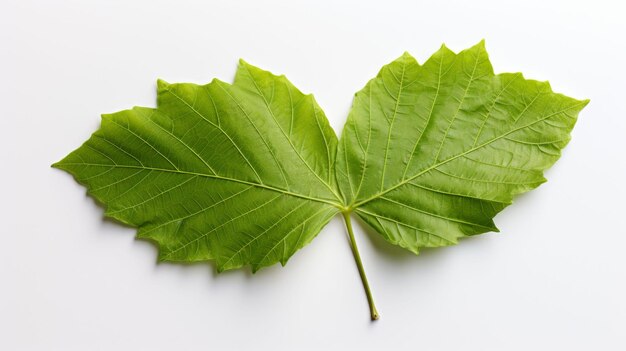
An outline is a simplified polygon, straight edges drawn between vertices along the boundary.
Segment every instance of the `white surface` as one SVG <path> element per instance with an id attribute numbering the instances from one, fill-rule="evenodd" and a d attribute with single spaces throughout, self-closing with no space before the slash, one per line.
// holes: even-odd
<path id="1" fill-rule="evenodd" d="M 1 183 L 0 214 L 0 350 L 370 350 L 626 350 L 626 231 L 624 223 L 626 164 L 626 142 L 624 8 L 619 1 L 525 1 L 506 4 L 501 1 L 364 2 L 228 1 L 212 4 L 205 1 L 0 1 Z M 102 211 L 68 175 L 48 166 L 78 146 L 99 126 L 99 114 L 138 105 L 155 106 L 155 78 L 203 83 L 215 77 L 231 81 L 239 56 L 260 67 L 286 74 L 302 91 L 315 93 L 336 131 L 341 131 L 353 94 L 386 63 L 408 50 L 422 62 L 444 42 L 456 52 L 474 44 L 485 37 L 496 72 L 523 71 L 527 77 L 550 81 L 556 91 L 592 101 L 582 114 L 562 159 L 546 174 L 550 182 L 520 199 L 496 218 L 502 234 L 488 234 L 415 257 L 357 228 L 357 238 L 382 318 L 371 324 L 364 295 L 339 217 L 333 220 L 310 245 L 296 254 L 285 268 L 274 266 L 254 275 L 242 270 L 217 276 L 209 264 L 187 266 L 155 263 L 156 250 L 149 243 L 133 240 L 134 230 L 102 219 Z"/>

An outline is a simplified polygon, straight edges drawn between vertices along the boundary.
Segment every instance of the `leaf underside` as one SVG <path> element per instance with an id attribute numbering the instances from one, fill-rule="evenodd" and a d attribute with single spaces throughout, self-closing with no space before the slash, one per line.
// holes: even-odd
<path id="1" fill-rule="evenodd" d="M 455 244 L 462 237 L 497 230 L 492 218 L 509 204 L 515 195 L 531 190 L 545 181 L 542 173 L 558 159 L 562 148 L 567 144 L 578 113 L 587 103 L 552 92 L 548 83 L 524 79 L 521 74 L 494 74 L 482 42 L 457 54 L 443 47 L 421 66 L 407 53 L 381 69 L 380 73 L 357 93 L 340 142 L 313 97 L 300 92 L 283 76 L 277 76 L 241 61 L 233 85 L 215 79 L 207 85 L 158 83 L 157 108 L 139 107 L 103 116 L 101 127 L 83 145 L 53 166 L 67 171 L 88 188 L 88 193 L 106 206 L 106 215 L 138 228 L 138 237 L 154 240 L 159 246 L 159 260 L 186 262 L 214 260 L 219 271 L 251 265 L 253 271 L 279 262 L 283 264 L 299 249 L 308 244 L 338 212 L 354 212 L 390 242 L 418 254 L 420 248 Z"/>

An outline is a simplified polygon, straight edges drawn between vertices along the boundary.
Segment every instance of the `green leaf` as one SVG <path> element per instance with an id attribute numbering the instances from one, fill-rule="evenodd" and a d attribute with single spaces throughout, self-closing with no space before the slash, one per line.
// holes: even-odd
<path id="1" fill-rule="evenodd" d="M 520 73 L 495 75 L 482 42 L 456 55 L 444 46 L 422 65 L 407 53 L 383 68 L 356 96 L 338 148 L 337 171 L 339 186 L 348 206 L 387 240 L 417 254 L 422 247 L 437 247 L 456 244 L 459 238 L 491 231 L 498 231 L 491 218 L 510 204 L 515 195 L 531 190 L 544 182 L 543 171 L 557 160 L 568 141 L 578 113 L 589 102 L 576 100 L 553 92 L 548 83 L 525 79 Z"/>
<path id="2" fill-rule="evenodd" d="M 303 94 L 283 76 L 276 76 L 241 61 L 233 85 L 216 80 L 206 85 L 158 83 L 158 108 L 135 108 L 103 116 L 101 128 L 83 145 L 54 166 L 70 172 L 94 197 L 106 206 L 106 215 L 138 228 L 138 237 L 154 240 L 159 246 L 159 260 L 188 262 L 214 260 L 219 271 L 251 265 L 253 270 L 279 262 L 283 264 L 298 250 L 311 241 L 334 215 L 343 213 L 351 246 L 369 301 L 372 319 L 378 318 L 350 223 L 350 213 L 354 212 L 390 242 L 417 254 L 421 248 L 451 245 L 463 237 L 497 230 L 492 218 L 512 202 L 515 195 L 531 190 L 544 182 L 543 171 L 552 165 L 568 142 L 579 111 L 588 103 L 554 93 L 547 82 L 527 80 L 519 73 L 494 75 L 483 42 L 456 55 L 444 46 L 421 66 L 408 52 L 382 69 L 379 74 L 357 93 L 340 142 L 312 96 Z"/>
<path id="3" fill-rule="evenodd" d="M 216 80 L 207 85 L 158 83 L 158 105 L 156 109 L 138 107 L 109 115 L 103 115 L 101 127 L 85 144 L 54 166 L 72 173 L 79 182 L 85 185 L 91 195 L 107 206 L 106 215 L 133 226 L 139 227 L 138 237 L 151 239 L 159 243 L 159 260 L 192 262 L 214 259 L 219 271 L 251 264 L 254 270 L 279 262 L 283 264 L 300 248 L 309 243 L 338 211 L 339 199 L 333 166 L 336 153 L 337 139 L 324 114 L 312 96 L 302 94 L 283 76 L 275 76 L 241 61 L 233 85 Z"/>

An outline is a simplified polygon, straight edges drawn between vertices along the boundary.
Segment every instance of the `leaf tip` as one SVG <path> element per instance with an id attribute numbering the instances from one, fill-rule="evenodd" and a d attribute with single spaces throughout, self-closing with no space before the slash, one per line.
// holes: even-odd
<path id="1" fill-rule="evenodd" d="M 545 85 L 549 91 L 552 91 L 552 87 L 550 82 L 547 80 L 540 82 Z"/>
<path id="2" fill-rule="evenodd" d="M 146 230 L 146 227 L 142 226 L 141 228 L 140 226 L 135 235 L 135 238 L 138 239 L 144 240 L 145 239 L 154 240 L 148 235 L 149 233 L 150 232 Z M 108 211 L 108 208 L 107 209 Z M 155 241 L 156 243 L 156 240 Z"/>
<path id="3" fill-rule="evenodd" d="M 407 51 L 404 51 L 404 52 L 400 57 L 398 60 L 401 60 L 403 63 L 408 64 L 406 63 L 410 64 L 417 63 L 416 59 Z"/>
<path id="4" fill-rule="evenodd" d="M 170 252 L 165 250 L 161 247 L 158 252 L 157 258 L 157 262 L 160 263 L 168 261 L 169 259 Z"/>
<path id="5" fill-rule="evenodd" d="M 590 102 L 590 99 L 582 99 L 584 100 L 580 100 L 581 106 L 581 108 L 583 108 L 587 106 Z"/>
<path id="6" fill-rule="evenodd" d="M 408 250 L 412 253 L 416 255 L 417 257 L 420 253 L 420 249 L 418 246 L 408 245 L 398 244 L 402 247 Z"/>
<path id="7" fill-rule="evenodd" d="M 161 90 L 167 88 L 169 85 L 169 83 L 164 80 L 160 78 L 158 78 L 157 81 L 157 86 L 158 90 Z"/>
<path id="8" fill-rule="evenodd" d="M 485 39 L 481 39 L 479 42 L 468 49 L 463 50 L 462 52 L 474 52 L 480 55 L 481 54 L 486 54 L 486 52 Z"/>
<path id="9" fill-rule="evenodd" d="M 445 55 L 450 54 L 455 55 L 454 51 L 447 47 L 445 43 L 442 43 L 441 47 L 440 48 L 433 56 L 440 55 Z"/>
<path id="10" fill-rule="evenodd" d="M 51 168 L 59 169 L 63 170 L 67 170 L 66 167 L 65 163 L 67 162 L 67 157 L 66 157 L 50 165 Z"/>

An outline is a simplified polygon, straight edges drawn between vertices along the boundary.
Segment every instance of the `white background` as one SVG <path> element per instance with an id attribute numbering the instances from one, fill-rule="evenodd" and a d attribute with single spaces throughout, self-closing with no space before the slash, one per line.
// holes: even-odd
<path id="1" fill-rule="evenodd" d="M 0 1 L 0 162 L 0 350 L 405 350 L 626 350 L 626 228 L 625 221 L 626 137 L 624 15 L 626 10 L 620 1 L 458 1 L 303 2 L 293 1 L 56 1 Z M 217 275 L 211 264 L 186 265 L 156 264 L 156 250 L 150 243 L 133 240 L 134 230 L 102 218 L 103 212 L 68 175 L 48 166 L 81 144 L 99 126 L 99 114 L 141 105 L 155 106 L 155 79 L 204 83 L 215 77 L 231 81 L 239 57 L 276 73 L 285 73 L 303 92 L 314 92 L 336 131 L 341 131 L 353 96 L 381 67 L 407 50 L 422 62 L 444 42 L 455 52 L 471 46 L 484 37 L 496 72 L 523 71 L 527 77 L 551 81 L 555 91 L 592 101 L 583 112 L 561 160 L 547 173 L 548 183 L 522 197 L 495 219 L 502 232 L 465 240 L 458 246 L 424 252 L 418 257 L 390 245 L 360 225 L 355 230 L 382 319 L 370 323 L 366 302 L 341 221 L 336 217 L 309 246 L 298 252 L 284 269 L 277 265 L 253 275 L 245 269 Z"/>

